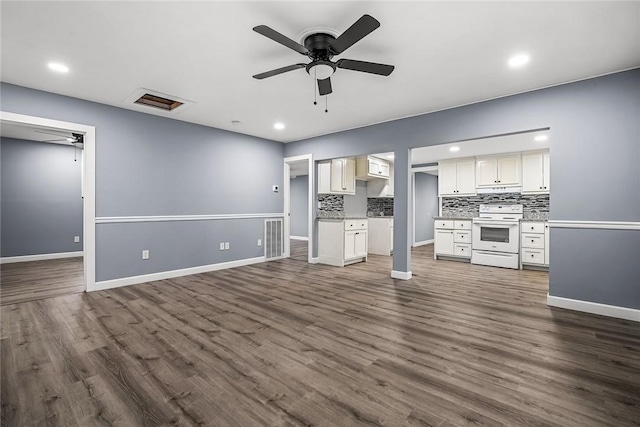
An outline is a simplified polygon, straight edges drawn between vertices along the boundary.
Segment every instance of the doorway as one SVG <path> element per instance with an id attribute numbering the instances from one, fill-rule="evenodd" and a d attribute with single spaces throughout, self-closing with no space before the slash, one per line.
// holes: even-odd
<path id="1" fill-rule="evenodd" d="M 93 290 L 95 276 L 95 127 L 11 113 L 2 112 L 0 118 L 2 128 L 3 148 L 2 259 L 2 280 L 0 288 L 3 305 Z"/>
<path id="2" fill-rule="evenodd" d="M 285 217 L 284 234 L 284 256 L 299 261 L 312 262 L 313 236 L 312 232 L 313 220 L 313 198 L 314 178 L 311 154 L 284 158 L 284 213 Z"/>

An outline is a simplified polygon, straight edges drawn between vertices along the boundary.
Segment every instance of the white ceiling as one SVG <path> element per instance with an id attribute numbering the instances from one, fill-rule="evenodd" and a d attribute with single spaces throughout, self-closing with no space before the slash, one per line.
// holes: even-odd
<path id="1" fill-rule="evenodd" d="M 1 2 L 2 81 L 135 110 L 149 110 L 125 102 L 137 89 L 146 88 L 195 102 L 191 106 L 170 116 L 177 119 L 286 142 L 456 106 L 640 66 L 640 2 L 480 2 L 395 2 L 391 1 L 343 2 L 226 2 Z M 324 113 L 324 98 L 317 107 L 312 105 L 315 83 L 302 69 L 259 81 L 251 75 L 307 60 L 303 56 L 252 31 L 253 26 L 264 24 L 294 39 L 313 27 L 326 27 L 340 34 L 366 12 L 379 20 L 382 26 L 335 59 L 348 58 L 396 65 L 389 78 L 339 69 L 332 79 L 334 93 L 328 96 L 329 113 Z M 531 55 L 530 64 L 516 71 L 507 66 L 508 57 L 522 51 Z M 69 74 L 57 74 L 46 68 L 49 61 L 60 61 L 70 66 Z M 272 127 L 277 120 L 287 125 L 281 132 Z"/>
<path id="2" fill-rule="evenodd" d="M 442 160 L 517 152 L 540 150 L 549 148 L 551 142 L 552 134 L 548 129 L 543 131 L 520 133 L 516 134 L 471 140 L 461 142 L 437 145 L 412 149 L 411 156 L 411 164 L 416 165 L 434 163 Z M 543 141 L 535 141 L 536 136 L 545 136 L 548 138 Z M 457 147 L 460 149 L 455 152 L 450 151 L 450 147 Z"/>

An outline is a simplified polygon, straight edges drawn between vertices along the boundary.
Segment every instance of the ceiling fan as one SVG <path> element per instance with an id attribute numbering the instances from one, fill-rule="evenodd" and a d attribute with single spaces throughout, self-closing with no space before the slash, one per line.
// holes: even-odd
<path id="1" fill-rule="evenodd" d="M 324 33 L 314 33 L 304 38 L 304 45 L 300 44 L 265 25 L 260 25 L 253 28 L 254 31 L 279 43 L 303 55 L 308 56 L 311 60 L 309 64 L 300 63 L 276 69 L 252 76 L 257 79 L 262 79 L 298 69 L 305 68 L 308 74 L 315 78 L 318 83 L 318 90 L 320 95 L 332 94 L 331 77 L 337 68 L 387 76 L 394 70 L 394 66 L 390 65 L 347 59 L 340 59 L 335 62 L 331 61 L 333 56 L 341 54 L 350 47 L 379 27 L 380 23 L 374 18 L 369 15 L 365 14 L 337 38 L 330 34 Z"/>
<path id="2" fill-rule="evenodd" d="M 61 138 L 59 139 L 45 140 L 40 142 L 66 142 L 72 145 L 77 148 L 82 149 L 84 148 L 84 135 L 79 133 L 71 133 L 66 135 L 55 133 L 43 131 L 35 130 L 35 132 L 40 133 L 57 136 Z"/>

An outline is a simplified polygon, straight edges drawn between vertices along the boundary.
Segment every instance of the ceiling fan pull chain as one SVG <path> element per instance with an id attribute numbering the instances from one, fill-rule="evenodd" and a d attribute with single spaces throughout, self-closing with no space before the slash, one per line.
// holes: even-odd
<path id="1" fill-rule="evenodd" d="M 77 160 L 77 148 L 74 144 L 74 162 L 78 161 Z"/>
<path id="2" fill-rule="evenodd" d="M 317 76 L 317 69 L 314 68 L 314 79 L 313 83 L 314 93 L 314 105 L 317 105 L 317 92 L 316 88 Z"/>
<path id="3" fill-rule="evenodd" d="M 325 113 L 328 113 L 328 95 L 325 95 Z"/>

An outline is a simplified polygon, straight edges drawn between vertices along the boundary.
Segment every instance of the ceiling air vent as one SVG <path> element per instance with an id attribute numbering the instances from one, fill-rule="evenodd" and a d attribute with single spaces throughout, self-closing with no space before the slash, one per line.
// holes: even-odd
<path id="1" fill-rule="evenodd" d="M 159 92 L 143 88 L 140 88 L 125 100 L 125 103 L 130 105 L 134 104 L 138 109 L 150 112 L 149 108 L 157 112 L 169 113 L 174 114 L 185 109 L 189 106 L 193 104 L 193 102 L 185 99 Z"/>
<path id="2" fill-rule="evenodd" d="M 146 93 L 136 100 L 135 103 L 144 105 L 160 109 L 167 111 L 171 111 L 183 105 L 183 102 L 182 102 Z"/>

